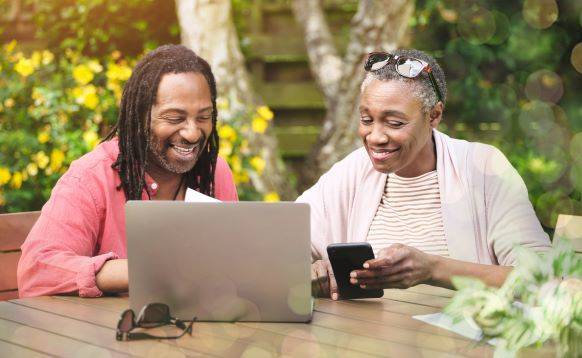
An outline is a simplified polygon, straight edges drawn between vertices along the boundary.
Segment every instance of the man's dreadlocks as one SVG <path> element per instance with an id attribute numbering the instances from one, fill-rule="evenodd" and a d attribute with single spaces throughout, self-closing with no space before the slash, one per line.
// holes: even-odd
<path id="1" fill-rule="evenodd" d="M 145 178 L 148 153 L 150 149 L 150 134 L 151 108 L 155 104 L 157 92 L 160 81 L 164 74 L 171 73 L 199 73 L 203 75 L 209 85 L 213 109 L 212 116 L 213 129 L 195 165 L 189 172 L 185 173 L 185 179 L 187 186 L 210 196 L 214 196 L 214 177 L 219 144 L 219 140 L 216 128 L 217 114 L 216 100 L 217 94 L 215 79 L 208 63 L 189 49 L 180 45 L 164 45 L 149 53 L 141 59 L 135 67 L 131 76 L 124 87 L 117 124 L 113 128 L 104 140 L 109 140 L 118 135 L 119 155 L 112 168 L 117 169 L 121 180 L 120 189 L 123 189 L 127 200 L 141 200 L 143 189 L 147 188 Z"/>

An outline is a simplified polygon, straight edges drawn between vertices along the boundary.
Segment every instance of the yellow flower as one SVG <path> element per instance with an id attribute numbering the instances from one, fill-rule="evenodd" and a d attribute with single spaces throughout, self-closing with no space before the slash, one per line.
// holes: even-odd
<path id="1" fill-rule="evenodd" d="M 227 158 L 232 154 L 233 148 L 232 144 L 230 142 L 223 140 L 220 141 L 220 145 L 219 152 L 222 157 Z"/>
<path id="2" fill-rule="evenodd" d="M 39 67 L 41 63 L 42 57 L 41 53 L 38 51 L 34 51 L 31 57 L 31 61 L 33 65 L 34 68 L 38 68 Z"/>
<path id="3" fill-rule="evenodd" d="M 44 151 L 41 151 L 32 156 L 33 162 L 37 164 L 39 168 L 44 169 L 48 164 L 50 159 L 49 158 L 45 153 Z"/>
<path id="4" fill-rule="evenodd" d="M 97 106 L 99 102 L 99 99 L 97 95 L 97 89 L 94 85 L 90 84 L 82 87 L 77 87 L 72 90 L 72 94 L 75 98 L 75 101 L 79 104 L 81 104 L 90 109 L 94 110 Z"/>
<path id="5" fill-rule="evenodd" d="M 20 58 L 14 67 L 14 70 L 21 75 L 21 76 L 26 77 L 30 75 L 34 72 L 34 66 L 32 60 L 25 58 Z"/>
<path id="6" fill-rule="evenodd" d="M 257 133 L 264 133 L 268 126 L 268 122 L 263 117 L 257 116 L 253 118 L 252 123 L 252 130 Z"/>
<path id="7" fill-rule="evenodd" d="M 0 186 L 5 184 L 9 182 L 11 178 L 11 175 L 9 169 L 5 167 L 0 167 Z"/>
<path id="8" fill-rule="evenodd" d="M 237 136 L 237 134 L 235 130 L 229 125 L 223 125 L 218 128 L 218 134 L 221 139 L 225 139 L 231 141 L 232 141 L 236 140 Z"/>
<path id="9" fill-rule="evenodd" d="M 121 56 L 121 52 L 117 50 L 115 50 L 111 53 L 111 57 L 115 60 L 119 59 Z"/>
<path id="10" fill-rule="evenodd" d="M 274 116 L 273 112 L 266 106 L 259 106 L 257 109 L 257 114 L 261 117 L 267 120 L 272 120 Z"/>
<path id="11" fill-rule="evenodd" d="M 107 73 L 106 71 L 106 76 L 109 80 L 118 81 L 126 81 L 131 75 L 131 68 L 125 65 L 119 65 L 114 63 L 110 63 L 108 66 Z"/>
<path id="12" fill-rule="evenodd" d="M 97 60 L 90 60 L 87 64 L 87 66 L 91 71 L 95 73 L 99 73 L 103 71 L 103 67 L 102 66 Z"/>
<path id="13" fill-rule="evenodd" d="M 245 172 L 240 172 L 242 173 L 234 173 L 233 175 L 234 181 L 236 185 L 243 183 L 247 183 L 251 180 L 250 179 L 249 175 Z"/>
<path id="14" fill-rule="evenodd" d="M 83 132 L 83 138 L 86 144 L 92 149 L 98 144 L 99 140 L 98 134 L 94 131 L 90 130 Z"/>
<path id="15" fill-rule="evenodd" d="M 15 100 L 12 98 L 7 98 L 4 102 L 4 106 L 7 108 L 12 108 L 15 104 Z"/>
<path id="16" fill-rule="evenodd" d="M 3 193 L 0 192 L 0 206 L 4 206 L 6 203 Z"/>
<path id="17" fill-rule="evenodd" d="M 51 153 L 50 160 L 50 167 L 53 172 L 55 172 L 59 170 L 62 166 L 62 164 L 65 158 L 65 156 L 64 152 L 58 149 L 53 149 Z"/>
<path id="18" fill-rule="evenodd" d="M 66 48 L 68 49 L 65 49 L 65 54 L 68 59 L 70 59 L 71 63 L 77 63 L 80 55 L 78 52 L 76 52 L 70 48 Z"/>
<path id="19" fill-rule="evenodd" d="M 26 168 L 26 172 L 31 176 L 33 177 L 37 175 L 38 173 L 38 166 L 34 163 L 29 163 Z"/>
<path id="20" fill-rule="evenodd" d="M 47 50 L 43 50 L 45 51 L 42 51 L 42 63 L 43 65 L 47 65 L 51 63 L 54 59 L 54 54 L 51 52 Z"/>
<path id="21" fill-rule="evenodd" d="M 280 199 L 279 195 L 275 192 L 270 192 L 266 194 L 265 194 L 263 198 L 264 201 L 267 202 L 276 202 L 280 201 Z"/>
<path id="22" fill-rule="evenodd" d="M 256 170 L 256 172 L 260 175 L 263 173 L 266 163 L 264 159 L 260 157 L 256 156 L 255 156 L 250 159 L 250 163 L 252 167 Z"/>
<path id="23" fill-rule="evenodd" d="M 14 50 L 17 44 L 17 42 L 16 40 L 12 40 L 12 41 L 4 46 L 5 51 L 8 53 L 12 53 Z"/>
<path id="24" fill-rule="evenodd" d="M 50 139 L 50 135 L 46 131 L 42 131 L 44 132 L 39 133 L 37 137 L 38 140 L 40 144 L 43 144 L 49 141 Z"/>
<path id="25" fill-rule="evenodd" d="M 89 83 L 93 80 L 94 76 L 93 72 L 91 70 L 88 65 L 82 64 L 75 67 L 74 68 L 72 72 L 73 77 L 77 83 L 81 85 L 85 85 Z"/>
<path id="26" fill-rule="evenodd" d="M 11 183 L 10 184 L 12 188 L 16 189 L 20 189 L 21 185 L 22 185 L 23 177 L 21 173 L 19 172 L 15 172 L 12 177 Z"/>

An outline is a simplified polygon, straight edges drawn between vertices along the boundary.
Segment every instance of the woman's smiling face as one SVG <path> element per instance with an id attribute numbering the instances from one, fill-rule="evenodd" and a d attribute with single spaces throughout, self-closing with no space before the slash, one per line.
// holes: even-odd
<path id="1" fill-rule="evenodd" d="M 409 84 L 399 81 L 389 81 L 373 80 L 364 89 L 361 95 L 359 111 L 360 115 L 359 134 L 375 169 L 383 173 L 394 173 L 408 177 L 421 175 L 434 159 L 434 152 L 432 140 L 432 128 L 436 127 L 440 121 L 442 112 L 440 108 L 436 114 L 431 113 L 431 117 L 423 112 L 422 101 L 413 95 Z"/>

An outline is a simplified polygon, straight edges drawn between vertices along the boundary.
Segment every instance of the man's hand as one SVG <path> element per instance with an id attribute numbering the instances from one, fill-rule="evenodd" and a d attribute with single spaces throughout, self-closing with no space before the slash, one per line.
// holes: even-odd
<path id="1" fill-rule="evenodd" d="M 427 254 L 417 249 L 401 244 L 395 244 L 380 251 L 376 259 L 365 261 L 363 270 L 355 270 L 351 272 L 351 277 L 350 282 L 365 289 L 406 288 L 414 286 L 421 283 L 428 283 L 432 280 L 433 270 L 438 257 L 433 255 Z"/>
<path id="2" fill-rule="evenodd" d="M 339 297 L 336 280 L 331 266 L 328 260 L 319 260 L 311 264 L 312 290 L 314 297 L 327 298 L 331 297 L 334 301 L 340 298 Z"/>

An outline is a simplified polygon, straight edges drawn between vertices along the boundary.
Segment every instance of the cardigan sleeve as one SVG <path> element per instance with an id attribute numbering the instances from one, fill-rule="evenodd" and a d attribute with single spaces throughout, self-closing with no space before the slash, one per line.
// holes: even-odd
<path id="1" fill-rule="evenodd" d="M 524 182 L 517 171 L 497 148 L 491 147 L 492 149 L 485 165 L 485 193 L 487 216 L 487 239 L 500 265 L 516 265 L 515 247 L 519 246 L 529 248 L 535 251 L 547 251 L 551 245 L 548 236 L 543 230 L 528 197 L 528 192 Z"/>
<path id="2" fill-rule="evenodd" d="M 355 225 L 354 220 L 350 221 L 350 215 L 361 216 L 354 212 L 354 202 L 358 188 L 362 189 L 360 184 L 368 169 L 366 165 L 369 160 L 363 149 L 357 149 L 340 161 L 332 166 L 329 171 L 322 175 L 316 184 L 301 195 L 296 201 L 310 204 L 311 213 L 311 226 L 312 260 L 316 261 L 327 257 L 327 246 L 332 243 L 343 243 L 348 242 L 350 225 Z"/>
<path id="3" fill-rule="evenodd" d="M 327 232 L 328 222 L 324 197 L 325 174 L 317 183 L 296 199 L 296 202 L 305 203 L 309 204 L 310 208 L 311 248 L 312 256 L 312 262 L 319 260 L 326 256 L 325 251 L 328 243 Z"/>

